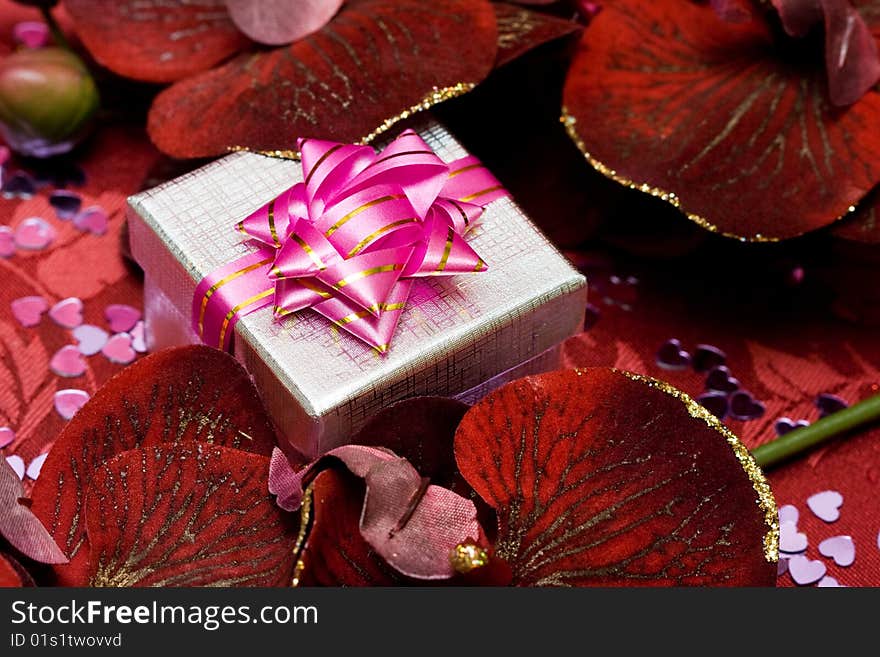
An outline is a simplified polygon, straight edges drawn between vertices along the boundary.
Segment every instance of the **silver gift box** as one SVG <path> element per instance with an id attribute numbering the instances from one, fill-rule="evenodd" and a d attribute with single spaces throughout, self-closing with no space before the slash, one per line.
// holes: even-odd
<path id="1" fill-rule="evenodd" d="M 506 198 L 489 204 L 478 226 L 468 233 L 468 240 L 490 267 L 484 273 L 417 280 L 386 355 L 382 355 L 309 309 L 275 321 L 270 306 L 245 317 L 237 323 L 233 351 L 252 376 L 281 435 L 306 456 L 313 456 L 346 442 L 374 413 L 397 401 L 414 396 L 438 395 L 472 400 L 510 379 L 556 368 L 560 343 L 581 329 L 586 303 L 586 282 L 536 228 L 513 200 Z M 303 178 L 299 162 L 240 152 L 223 158 L 186 175 L 130 198 L 128 212 L 132 254 L 145 271 L 145 311 L 151 349 L 199 341 L 191 328 L 191 304 L 196 284 L 213 270 L 249 252 L 234 226 L 243 218 Z M 468 153 L 439 123 L 426 119 L 416 130 L 444 161 L 453 161 Z"/>

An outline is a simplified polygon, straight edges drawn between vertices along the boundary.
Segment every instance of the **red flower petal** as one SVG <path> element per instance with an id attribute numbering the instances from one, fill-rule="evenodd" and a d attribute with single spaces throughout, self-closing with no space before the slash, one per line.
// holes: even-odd
<path id="1" fill-rule="evenodd" d="M 236 145 L 257 149 L 292 149 L 298 137 L 318 137 L 343 142 L 359 141 L 411 108 L 428 106 L 481 81 L 493 67 L 497 46 L 494 12 L 486 0 L 352 0 L 324 29 L 286 48 L 242 55 L 219 68 L 176 84 L 156 98 L 148 119 L 149 134 L 160 149 L 178 158 L 217 155 Z M 435 90 L 456 87 L 447 94 Z"/>
<path id="2" fill-rule="evenodd" d="M 118 455 L 99 469 L 89 487 L 85 515 L 90 550 L 88 584 L 94 586 L 285 586 L 291 584 L 294 566 L 293 548 L 296 532 L 291 525 L 295 517 L 279 510 L 267 492 L 268 458 L 232 449 L 196 443 L 190 447 L 170 446 L 133 450 Z"/>
<path id="3" fill-rule="evenodd" d="M 547 42 L 582 31 L 583 26 L 575 22 L 503 2 L 497 2 L 493 4 L 495 10 L 498 28 L 498 50 L 496 66 L 501 66 L 519 57 L 529 51 Z"/>
<path id="4" fill-rule="evenodd" d="M 880 190 L 875 190 L 858 207 L 854 215 L 841 222 L 833 228 L 834 234 L 845 239 L 872 244 L 880 244 Z"/>
<path id="5" fill-rule="evenodd" d="M 12 588 L 29 587 L 34 586 L 33 580 L 24 568 L 12 557 L 6 554 L 0 553 L 0 588 Z"/>
<path id="6" fill-rule="evenodd" d="M 67 562 L 65 555 L 40 520 L 26 504 L 22 504 L 25 494 L 21 479 L 4 457 L 0 456 L 0 535 L 17 550 L 26 556 L 41 563 L 59 564 Z"/>
<path id="7" fill-rule="evenodd" d="M 764 21 L 755 21 L 740 25 L 720 21 L 709 6 L 671 0 L 616 0 L 592 21 L 571 69 L 565 92 L 570 131 L 595 166 L 606 175 L 672 202 L 705 227 L 730 235 L 753 239 L 788 238 L 827 225 L 843 215 L 880 181 L 880 132 L 873 128 L 880 122 L 880 95 L 872 91 L 845 111 L 831 107 L 827 97 L 827 82 L 822 62 L 805 63 L 803 57 L 784 59 Z"/>
<path id="8" fill-rule="evenodd" d="M 365 490 L 364 482 L 349 473 L 329 468 L 318 475 L 307 491 L 308 502 L 303 508 L 303 522 L 310 521 L 311 527 L 298 555 L 299 584 L 306 586 L 391 586 L 400 584 L 405 578 L 380 557 L 361 535 L 359 525 Z"/>
<path id="9" fill-rule="evenodd" d="M 78 34 L 90 52 L 98 62 L 120 75 L 150 82 L 170 82 L 207 69 L 237 52 L 250 43 L 229 19 L 224 0 L 97 0 L 65 0 L 65 6 L 73 20 Z"/>
<path id="10" fill-rule="evenodd" d="M 613 370 L 560 371 L 516 381 L 487 396 L 466 415 L 456 435 L 456 453 L 461 472 L 481 496 L 499 512 L 499 535 L 494 549 L 511 567 L 515 585 L 772 585 L 775 580 L 778 543 L 775 505 L 765 480 L 742 445 L 695 402 L 662 384 Z"/>
<path id="11" fill-rule="evenodd" d="M 45 524 L 70 559 L 70 564 L 56 568 L 60 583 L 83 583 L 88 569 L 88 549 L 83 516 L 86 488 L 99 467 L 116 454 L 143 446 L 200 442 L 245 450 L 266 456 L 270 454 L 275 442 L 274 433 L 248 375 L 233 358 L 219 351 L 200 346 L 193 346 L 162 351 L 139 360 L 106 383 L 66 426 L 51 450 L 33 490 L 33 511 Z"/>
<path id="12" fill-rule="evenodd" d="M 279 45 L 292 43 L 322 28 L 334 15 L 342 5 L 344 0 L 299 0 L 293 3 L 289 0 L 225 0 L 231 19 L 239 29 L 252 39 L 265 45 Z"/>

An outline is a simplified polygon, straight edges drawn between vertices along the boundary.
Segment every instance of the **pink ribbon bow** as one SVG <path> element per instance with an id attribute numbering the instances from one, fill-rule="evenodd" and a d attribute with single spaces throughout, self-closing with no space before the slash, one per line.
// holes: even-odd
<path id="1" fill-rule="evenodd" d="M 310 308 L 385 354 L 415 278 L 429 276 L 447 276 L 486 270 L 486 265 L 464 239 L 489 202 L 508 195 L 496 178 L 471 155 L 446 165 L 416 133 L 408 129 L 377 155 L 371 147 L 300 139 L 304 182 L 295 185 L 236 225 L 258 247 L 254 252 L 212 272 L 197 286 L 193 304 L 193 326 L 204 342 L 228 350 L 234 325 L 239 318 L 274 302 L 276 318 Z"/>

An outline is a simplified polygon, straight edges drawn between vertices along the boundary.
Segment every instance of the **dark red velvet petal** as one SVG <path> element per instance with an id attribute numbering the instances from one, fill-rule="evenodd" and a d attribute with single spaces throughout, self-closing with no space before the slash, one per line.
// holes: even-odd
<path id="1" fill-rule="evenodd" d="M 755 239 L 787 238 L 824 226 L 842 216 L 880 181 L 880 94 L 872 91 L 846 110 L 831 108 L 820 50 L 783 53 L 765 21 L 734 24 L 721 21 L 708 5 L 676 0 L 616 0 L 605 7 L 587 29 L 567 80 L 564 102 L 574 122 L 569 127 L 594 166 L 621 182 L 631 181 L 644 191 L 669 199 L 702 225 L 729 235 Z"/>
<path id="2" fill-rule="evenodd" d="M 33 580 L 24 568 L 11 556 L 0 552 L 0 588 L 17 588 L 34 586 Z"/>
<path id="3" fill-rule="evenodd" d="M 401 583 L 406 579 L 385 562 L 364 539 L 359 529 L 359 523 L 365 491 L 364 482 L 353 475 L 339 469 L 327 469 L 318 475 L 307 492 L 308 502 L 301 512 L 309 523 L 308 534 L 299 550 L 298 581 L 302 586 L 393 586 Z"/>
<path id="4" fill-rule="evenodd" d="M 466 83 L 478 83 L 492 70 L 497 48 L 497 29 L 491 4 L 485 0 L 351 0 L 325 28 L 288 47 L 245 54 L 214 70 L 177 83 L 157 97 L 149 115 L 148 128 L 151 138 L 162 151 L 179 158 L 218 155 L 235 145 L 257 149 L 292 149 L 298 137 L 317 137 L 343 142 L 359 141 L 411 107 L 440 100 L 435 90 Z"/>
<path id="5" fill-rule="evenodd" d="M 872 244 L 880 244 L 880 190 L 875 190 L 859 205 L 854 215 L 843 220 L 832 229 L 834 234 L 845 239 Z"/>
<path id="6" fill-rule="evenodd" d="M 268 458 L 238 450 L 202 444 L 186 446 L 166 446 L 126 451 L 104 464 L 95 474 L 86 499 L 85 520 L 90 549 L 88 585 L 94 586 L 290 586 L 294 569 L 295 515 L 283 513 L 275 504 L 267 492 Z"/>
<path id="7" fill-rule="evenodd" d="M 725 434 L 705 410 L 676 391 L 609 369 L 556 372 L 513 382 L 486 397 L 465 416 L 456 435 L 455 448 L 460 471 L 480 495 L 498 511 L 499 527 L 495 551 L 509 563 L 517 585 L 774 585 L 777 553 L 776 508 L 766 483 L 746 451 L 730 433 Z"/>
<path id="8" fill-rule="evenodd" d="M 84 44 L 99 63 L 123 76 L 150 82 L 170 82 L 207 69 L 247 46 L 250 42 L 235 26 L 230 19 L 223 0 L 65 0 L 65 5 Z"/>
<path id="9" fill-rule="evenodd" d="M 32 493 L 34 512 L 46 526 L 70 559 L 70 564 L 55 568 L 61 584 L 83 582 L 88 569 L 83 507 L 87 490 L 97 469 L 116 454 L 143 446 L 163 444 L 210 443 L 269 456 L 275 443 L 274 431 L 246 371 L 230 356 L 202 345 L 163 350 L 140 360 L 109 380 L 66 426 L 51 450 Z"/>
<path id="10" fill-rule="evenodd" d="M 498 49 L 496 66 L 502 66 L 544 43 L 580 32 L 584 27 L 576 22 L 504 2 L 495 2 L 494 6 L 498 28 Z"/>

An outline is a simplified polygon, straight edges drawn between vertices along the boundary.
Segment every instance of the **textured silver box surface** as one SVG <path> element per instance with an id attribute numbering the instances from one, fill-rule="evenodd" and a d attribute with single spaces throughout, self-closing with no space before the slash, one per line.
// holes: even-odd
<path id="1" fill-rule="evenodd" d="M 547 367 L 547 358 L 536 358 L 580 329 L 586 300 L 586 283 L 529 220 L 511 198 L 493 201 L 467 239 L 490 267 L 485 273 L 417 280 L 387 353 L 383 356 L 312 311 L 304 311 L 275 322 L 269 307 L 246 317 L 236 325 L 235 353 L 253 376 L 279 429 L 297 449 L 309 456 L 327 450 L 354 433 L 373 413 L 398 400 L 417 395 L 457 396 L 508 370 L 529 374 L 532 359 L 539 370 Z M 177 179 L 128 199 L 132 251 L 151 283 L 178 312 L 175 321 L 188 323 L 192 296 L 197 282 L 212 270 L 248 252 L 233 225 L 302 178 L 299 162 L 237 152 Z M 440 125 L 430 120 L 417 130 L 445 162 L 467 155 L 462 146 Z"/>

